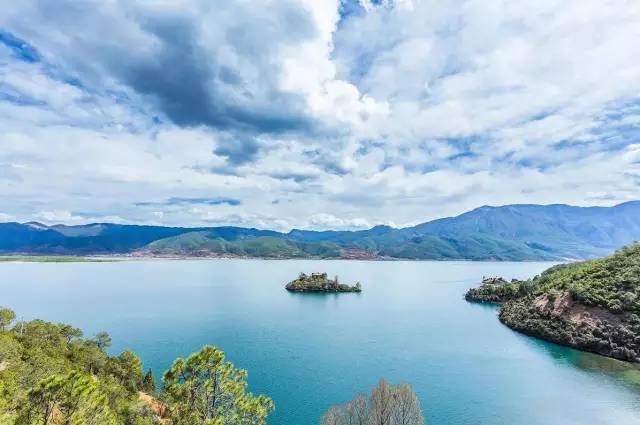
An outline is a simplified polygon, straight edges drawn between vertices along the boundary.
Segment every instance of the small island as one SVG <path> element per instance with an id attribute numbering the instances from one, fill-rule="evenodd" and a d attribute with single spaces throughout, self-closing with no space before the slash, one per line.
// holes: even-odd
<path id="1" fill-rule="evenodd" d="M 358 293 L 362 291 L 361 286 L 359 282 L 354 285 L 340 284 L 337 276 L 333 280 L 328 278 L 327 273 L 313 273 L 310 275 L 306 275 L 305 273 L 301 273 L 298 278 L 288 283 L 285 287 L 285 289 L 291 292 L 331 293 L 354 292 Z"/>

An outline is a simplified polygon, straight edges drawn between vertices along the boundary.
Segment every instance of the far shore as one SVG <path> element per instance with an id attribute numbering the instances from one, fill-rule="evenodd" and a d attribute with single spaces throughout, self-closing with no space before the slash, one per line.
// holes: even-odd
<path id="1" fill-rule="evenodd" d="M 391 261 L 395 262 L 400 261 L 416 262 L 423 261 L 452 262 L 571 262 L 577 260 L 569 259 L 555 261 L 535 260 L 495 260 L 489 259 L 483 260 L 461 259 L 412 259 L 385 257 L 353 258 L 332 258 L 310 257 L 261 257 L 222 255 L 199 256 L 195 255 L 152 255 L 148 254 L 142 255 L 121 254 L 105 255 L 88 255 L 84 256 L 64 255 L 45 255 L 7 254 L 5 255 L 0 255 L 0 263 L 64 263 L 87 262 L 107 262 L 140 261 L 185 260 L 228 260 L 232 259 L 237 260 L 319 260 L 346 261 L 367 261 L 378 262 Z"/>

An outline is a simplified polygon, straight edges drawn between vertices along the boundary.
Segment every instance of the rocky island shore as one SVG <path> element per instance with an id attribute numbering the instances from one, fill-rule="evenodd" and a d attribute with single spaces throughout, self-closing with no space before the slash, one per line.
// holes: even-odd
<path id="1" fill-rule="evenodd" d="M 612 256 L 594 260 L 554 266 L 531 280 L 509 282 L 501 278 L 484 279 L 480 287 L 468 291 L 465 297 L 468 301 L 497 303 L 501 305 L 499 315 L 501 322 L 513 329 L 526 334 L 563 345 L 631 362 L 640 362 L 640 243 L 618 251 Z"/>
<path id="2" fill-rule="evenodd" d="M 354 285 L 340 284 L 337 276 L 333 279 L 329 279 L 326 273 L 313 273 L 310 275 L 306 275 L 305 273 L 301 273 L 298 278 L 288 283 L 285 287 L 286 290 L 293 292 L 302 292 L 331 293 L 354 292 L 358 293 L 362 291 L 361 286 L 359 282 Z"/>

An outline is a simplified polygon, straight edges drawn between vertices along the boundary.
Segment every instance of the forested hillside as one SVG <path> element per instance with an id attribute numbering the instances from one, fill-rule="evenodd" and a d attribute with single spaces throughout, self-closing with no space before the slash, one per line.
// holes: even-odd
<path id="1" fill-rule="evenodd" d="M 116 356 L 109 356 L 106 352 L 111 342 L 109 334 L 102 332 L 91 338 L 83 338 L 81 330 L 68 325 L 51 323 L 40 320 L 14 323 L 15 315 L 10 309 L 0 308 L 0 425 L 148 425 L 237 424 L 258 425 L 265 424 L 267 415 L 273 410 L 273 404 L 268 397 L 254 396 L 246 392 L 247 371 L 237 369 L 225 360 L 224 353 L 216 348 L 207 346 L 185 359 L 177 359 L 163 377 L 161 391 L 156 391 L 156 382 L 151 371 L 143 372 L 141 360 L 132 352 L 126 351 Z"/>

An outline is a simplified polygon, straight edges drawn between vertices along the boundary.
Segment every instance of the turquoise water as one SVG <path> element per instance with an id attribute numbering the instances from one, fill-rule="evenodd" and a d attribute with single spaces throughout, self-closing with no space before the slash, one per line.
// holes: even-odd
<path id="1" fill-rule="evenodd" d="M 175 357 L 187 355 L 207 343 L 221 347 L 236 365 L 248 369 L 251 391 L 271 395 L 278 408 L 268 421 L 272 425 L 309 425 L 318 423 L 319 416 L 332 404 L 341 403 L 358 393 L 368 391 L 382 376 L 393 382 L 410 382 L 418 393 L 429 425 L 469 424 L 514 425 L 640 424 L 640 369 L 602 357 L 579 352 L 520 335 L 499 324 L 495 307 L 466 303 L 462 297 L 466 289 L 477 284 L 483 276 L 529 277 L 549 267 L 546 263 L 409 262 L 213 260 L 209 261 L 151 261 L 104 263 L 0 263 L 0 305 L 12 306 L 23 319 L 41 318 L 70 323 L 85 329 L 87 335 L 106 329 L 114 339 L 113 353 L 132 348 L 159 377 Z M 320 295 L 290 294 L 282 286 L 301 272 L 325 271 L 344 282 L 361 281 L 365 292 L 361 294 Z"/>

